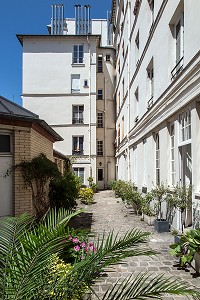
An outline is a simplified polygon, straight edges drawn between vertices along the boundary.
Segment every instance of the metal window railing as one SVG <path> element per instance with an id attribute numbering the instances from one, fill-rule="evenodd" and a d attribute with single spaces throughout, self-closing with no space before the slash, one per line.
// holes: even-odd
<path id="1" fill-rule="evenodd" d="M 182 71 L 183 67 L 183 61 L 184 57 L 182 57 L 177 63 L 176 65 L 171 72 L 171 79 L 173 79 Z"/>

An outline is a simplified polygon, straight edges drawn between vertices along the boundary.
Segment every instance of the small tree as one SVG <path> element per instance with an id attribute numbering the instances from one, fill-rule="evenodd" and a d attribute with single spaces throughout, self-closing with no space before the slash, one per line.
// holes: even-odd
<path id="1" fill-rule="evenodd" d="M 81 181 L 79 177 L 74 174 L 70 171 L 67 171 L 65 174 L 51 180 L 50 185 L 49 195 L 50 205 L 52 207 L 71 209 L 75 208 L 77 204 L 76 201 L 79 195 L 79 190 L 81 185 Z"/>
<path id="2" fill-rule="evenodd" d="M 60 173 L 55 163 L 48 159 L 45 155 L 41 153 L 41 154 L 34 158 L 30 162 L 24 161 L 14 167 L 19 168 L 21 172 L 26 186 L 30 188 L 32 193 L 32 201 L 37 215 L 43 211 L 47 210 L 49 206 L 48 195 L 49 183 L 51 179 L 60 176 Z"/>

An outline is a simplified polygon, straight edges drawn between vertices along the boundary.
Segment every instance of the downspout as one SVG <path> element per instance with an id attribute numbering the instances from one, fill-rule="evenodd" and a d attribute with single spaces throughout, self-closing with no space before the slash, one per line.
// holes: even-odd
<path id="1" fill-rule="evenodd" d="M 106 92 L 106 87 L 107 79 L 108 78 L 104 77 L 104 113 L 105 111 L 104 116 L 104 170 L 105 174 L 104 179 L 105 177 L 104 183 L 104 187 L 105 189 L 105 184 L 108 180 L 108 176 L 107 159 L 106 142 L 106 127 L 107 123 L 106 116 L 107 116 L 106 111 L 106 103 L 107 105 L 106 100 L 107 95 Z"/>
<path id="2" fill-rule="evenodd" d="M 88 34 L 87 36 L 88 47 L 89 53 L 89 72 L 88 76 L 89 86 L 89 131 L 88 129 L 89 133 L 89 158 L 90 168 L 90 172 L 89 172 L 91 177 L 92 177 L 92 173 L 91 160 L 91 43 L 90 45 Z"/>
<path id="3" fill-rule="evenodd" d="M 127 150 L 128 168 L 128 180 L 129 182 L 131 178 L 130 173 L 130 150 L 129 145 L 130 141 L 129 137 L 130 127 L 130 90 L 129 86 L 130 82 L 130 41 L 131 23 L 131 4 L 130 0 L 128 0 L 128 98 L 127 109 L 128 113 L 127 124 Z"/>

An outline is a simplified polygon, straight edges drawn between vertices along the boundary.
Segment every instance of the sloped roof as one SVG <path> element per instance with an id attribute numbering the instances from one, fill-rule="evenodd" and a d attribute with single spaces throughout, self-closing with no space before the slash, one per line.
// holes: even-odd
<path id="1" fill-rule="evenodd" d="M 0 97 L 0 117 L 8 119 L 16 120 L 27 121 L 39 124 L 46 131 L 55 138 L 56 141 L 63 141 L 63 138 L 50 126 L 43 120 L 39 118 L 39 116 L 30 111 L 11 101 L 1 96 Z"/>
<path id="2" fill-rule="evenodd" d="M 11 101 L 1 96 L 0 97 L 0 115 L 9 115 L 15 117 L 21 117 L 35 119 L 39 119 L 39 116 L 26 109 Z"/>

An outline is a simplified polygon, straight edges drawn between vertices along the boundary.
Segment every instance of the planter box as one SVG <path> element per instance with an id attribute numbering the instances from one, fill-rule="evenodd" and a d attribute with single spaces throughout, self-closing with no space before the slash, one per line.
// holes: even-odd
<path id="1" fill-rule="evenodd" d="M 154 223 L 154 227 L 156 231 L 160 233 L 165 232 L 169 232 L 169 227 L 170 229 L 169 222 L 170 221 L 162 220 L 158 220 L 156 219 Z"/>
<path id="2" fill-rule="evenodd" d="M 181 241 L 180 237 L 176 235 L 174 235 L 174 243 L 180 243 Z"/>
<path id="3" fill-rule="evenodd" d="M 153 226 L 156 218 L 155 216 L 149 216 L 144 214 L 143 217 L 144 222 L 151 226 Z"/>
<path id="4" fill-rule="evenodd" d="M 197 273 L 200 273 L 200 254 L 199 253 L 195 253 L 194 258 L 195 265 L 195 269 Z"/>

